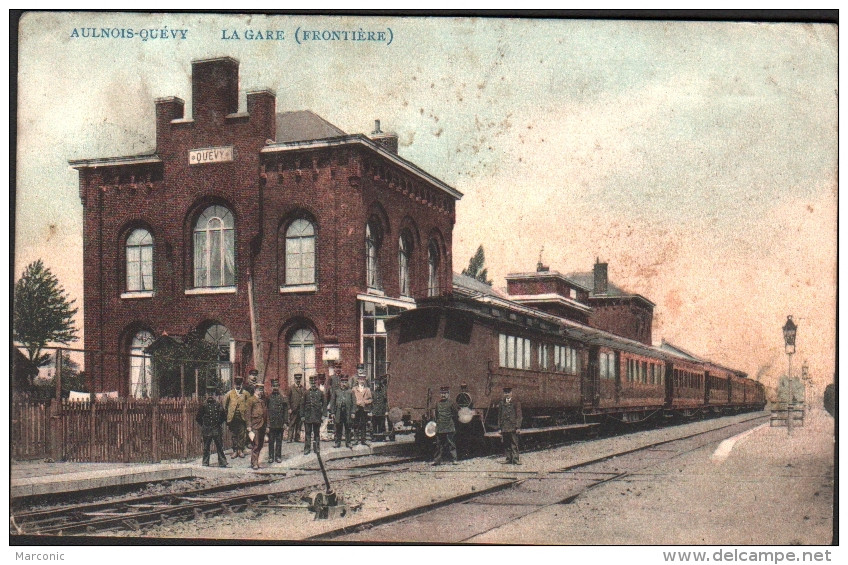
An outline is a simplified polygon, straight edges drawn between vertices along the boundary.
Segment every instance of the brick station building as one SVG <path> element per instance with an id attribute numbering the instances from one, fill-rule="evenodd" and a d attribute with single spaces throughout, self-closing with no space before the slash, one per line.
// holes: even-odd
<path id="1" fill-rule="evenodd" d="M 186 116 L 184 100 L 174 97 L 156 99 L 155 150 L 149 154 L 70 161 L 78 173 L 84 213 L 84 320 L 86 349 L 85 366 L 95 390 L 138 396 L 148 395 L 151 378 L 147 347 L 162 336 L 185 336 L 194 331 L 218 347 L 223 381 L 253 366 L 247 273 L 252 273 L 258 327 L 266 364 L 266 380 L 278 377 L 285 388 L 295 373 L 325 373 L 326 361 L 337 359 L 343 373 L 352 374 L 358 363 L 365 363 L 370 379 L 386 370 L 385 318 L 415 305 L 415 299 L 450 292 L 452 277 L 452 231 L 459 192 L 398 155 L 397 135 L 380 132 L 379 121 L 371 135 L 349 135 L 309 111 L 277 113 L 274 91 L 248 91 L 246 111 L 238 111 L 238 61 L 227 57 L 192 62 L 192 113 Z"/>

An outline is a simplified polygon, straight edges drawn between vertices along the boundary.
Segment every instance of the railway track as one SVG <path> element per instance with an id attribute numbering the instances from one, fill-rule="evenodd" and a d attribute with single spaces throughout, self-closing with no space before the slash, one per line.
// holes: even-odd
<path id="1" fill-rule="evenodd" d="M 123 530 L 138 531 L 151 524 L 168 524 L 180 519 L 202 519 L 216 515 L 231 514 L 251 509 L 291 507 L 306 508 L 299 500 L 304 491 L 320 489 L 323 485 L 322 478 L 311 473 L 299 475 L 289 479 L 278 477 L 237 482 L 174 493 L 152 495 L 144 497 L 71 505 L 48 509 L 15 513 L 10 517 L 10 534 L 15 535 L 40 536 L 59 536 L 73 534 L 93 534 Z M 328 465 L 328 471 L 334 474 L 334 483 L 393 472 L 397 472 L 397 468 L 421 459 L 417 457 L 399 459 L 380 456 L 366 456 L 369 462 L 347 467 Z M 285 480 L 285 488 L 268 490 L 264 488 Z M 301 467 L 297 470 L 312 471 L 312 467 Z"/>
<path id="2" fill-rule="evenodd" d="M 465 513 L 469 508 L 507 521 L 515 520 L 546 506 L 571 502 L 584 492 L 610 481 L 725 438 L 767 416 L 756 416 L 743 421 L 630 450 L 624 451 L 548 472 L 544 474 L 512 468 L 503 470 L 504 482 L 489 488 L 329 531 L 307 539 L 311 540 L 374 541 L 447 541 L 441 537 L 437 540 L 418 539 L 415 534 L 416 522 L 439 512 L 450 512 L 461 504 Z M 296 475 L 267 478 L 175 493 L 67 506 L 58 508 L 13 514 L 10 525 L 11 535 L 34 536 L 91 535 L 123 531 L 140 532 L 146 527 L 171 524 L 177 521 L 199 520 L 248 511 L 263 512 L 286 508 L 306 508 L 302 496 L 324 487 L 316 464 L 291 469 Z M 334 487 L 344 492 L 344 483 L 407 470 L 429 474 L 446 472 L 423 466 L 421 457 L 364 456 L 358 465 L 354 459 L 337 459 L 326 462 Z M 566 441 L 539 444 L 524 453 L 586 442 L 569 437 Z M 484 532 L 477 528 L 466 537 L 461 529 L 451 533 L 459 542 Z M 450 468 L 448 472 L 477 472 Z M 390 528 L 402 533 L 386 534 Z M 524 513 L 515 513 L 518 506 L 524 509 Z M 492 505 L 498 505 L 498 512 L 492 512 Z M 500 455 L 485 455 L 492 459 Z M 479 524 L 491 524 L 490 519 Z"/>
<path id="3" fill-rule="evenodd" d="M 310 537 L 308 541 L 377 542 L 461 543 L 556 504 L 569 504 L 585 493 L 606 483 L 619 480 L 643 470 L 696 450 L 751 428 L 761 422 L 767 421 L 767 416 L 756 416 L 746 420 L 673 439 L 660 441 L 644 446 L 619 452 L 544 473 L 508 471 L 514 478 L 489 488 L 406 510 L 402 512 L 335 529 Z M 449 531 L 430 527 L 434 523 L 451 523 Z"/>

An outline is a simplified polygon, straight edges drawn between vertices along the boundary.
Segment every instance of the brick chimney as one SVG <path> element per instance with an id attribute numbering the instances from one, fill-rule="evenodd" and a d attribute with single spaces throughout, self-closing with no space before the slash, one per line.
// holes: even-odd
<path id="1" fill-rule="evenodd" d="M 607 293 L 608 289 L 608 263 L 600 263 L 599 258 L 596 258 L 596 262 L 594 266 L 594 284 L 593 293 L 596 295 L 603 295 Z"/>
<path id="2" fill-rule="evenodd" d="M 209 120 L 223 123 L 224 116 L 238 112 L 238 61 L 229 57 L 192 61 L 192 116 L 195 121 L 202 121 Z"/>
<path id="3" fill-rule="evenodd" d="M 381 145 L 386 149 L 394 154 L 398 154 L 398 137 L 396 133 L 390 132 L 382 132 L 380 125 L 380 120 L 375 120 L 375 129 L 370 135 L 371 139 Z"/>

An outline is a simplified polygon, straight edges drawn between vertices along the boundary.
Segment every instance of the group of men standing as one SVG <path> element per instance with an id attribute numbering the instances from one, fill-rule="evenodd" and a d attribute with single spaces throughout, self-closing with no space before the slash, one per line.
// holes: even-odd
<path id="1" fill-rule="evenodd" d="M 452 464 L 458 464 L 458 458 L 455 440 L 456 428 L 460 407 L 458 403 L 449 399 L 450 386 L 441 386 L 440 391 L 440 399 L 435 408 L 434 419 L 436 427 L 436 450 L 432 465 L 436 466 L 441 465 L 443 457 L 449 457 Z M 521 465 L 519 454 L 518 436 L 522 421 L 522 413 L 520 403 L 513 399 L 511 387 L 503 387 L 503 397 L 498 404 L 498 421 L 497 426 L 501 433 L 506 459 L 504 463 L 509 464 Z M 457 400 L 461 401 L 465 396 L 469 399 L 467 404 L 463 403 L 463 408 L 470 408 L 470 397 L 467 392 L 467 386 L 463 383 Z"/>
<path id="2" fill-rule="evenodd" d="M 360 444 L 366 445 L 366 432 L 369 410 L 373 418 L 374 438 L 384 438 L 387 403 L 384 377 L 378 380 L 373 393 L 365 382 L 364 367 L 359 366 L 356 385 L 352 390 L 348 388 L 349 377 L 340 375 L 333 377 L 329 399 L 319 387 L 314 376 L 309 376 L 309 389 L 303 387 L 301 374 L 294 375 L 295 382 L 285 397 L 280 393 L 278 380 L 271 380 L 272 391 L 266 400 L 264 392 L 264 383 L 258 381 L 258 371 L 249 371 L 248 383 L 240 376 L 234 377 L 234 387 L 225 395 L 222 404 L 214 398 L 214 387 L 209 389 L 206 403 L 199 410 L 195 420 L 201 427 L 203 442 L 203 465 L 209 465 L 211 443 L 215 443 L 219 466 L 226 467 L 227 462 L 222 445 L 222 425 L 225 421 L 232 436 L 233 458 L 245 457 L 249 445 L 251 456 L 251 468 L 259 470 L 259 455 L 264 446 L 266 431 L 268 436 L 268 463 L 281 462 L 284 427 L 288 424 L 288 442 L 299 442 L 301 426 L 305 431 L 304 454 L 320 451 L 320 427 L 328 411 L 332 414 L 335 426 L 335 446 L 339 448 L 343 431 L 346 438 L 346 446 L 351 447 L 351 427 L 355 428 Z"/>

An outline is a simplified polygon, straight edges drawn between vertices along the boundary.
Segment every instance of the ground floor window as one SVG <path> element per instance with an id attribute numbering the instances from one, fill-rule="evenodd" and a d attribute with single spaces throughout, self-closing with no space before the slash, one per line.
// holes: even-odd
<path id="1" fill-rule="evenodd" d="M 152 365 L 150 355 L 145 352 L 145 348 L 153 342 L 153 336 L 149 331 L 141 330 L 134 335 L 130 347 L 130 395 L 137 398 L 145 398 L 149 397 L 151 393 L 152 377 Z"/>
<path id="2" fill-rule="evenodd" d="M 303 374 L 303 383 L 308 385 L 308 378 L 316 373 L 316 350 L 314 333 L 310 329 L 302 328 L 293 332 L 287 344 L 288 348 L 288 382 L 291 387 L 294 383 L 294 374 Z"/>
<path id="3" fill-rule="evenodd" d="M 364 365 L 367 379 L 369 386 L 373 383 L 375 378 L 388 373 L 388 359 L 385 323 L 387 319 L 395 316 L 408 309 L 401 306 L 362 300 L 360 304 L 361 336 L 361 358 Z"/>

